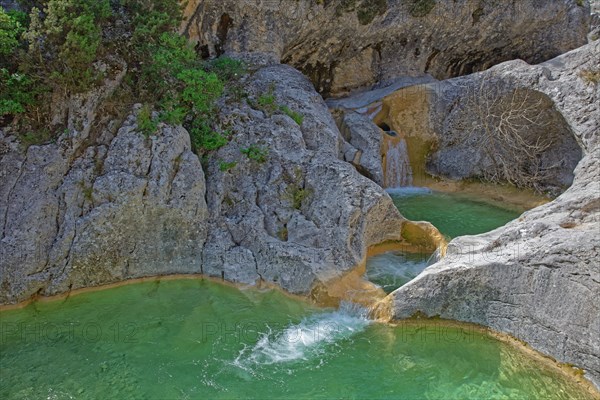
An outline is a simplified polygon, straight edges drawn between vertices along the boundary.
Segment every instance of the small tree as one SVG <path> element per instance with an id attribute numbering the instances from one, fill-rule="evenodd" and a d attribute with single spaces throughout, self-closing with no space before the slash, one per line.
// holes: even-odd
<path id="1" fill-rule="evenodd" d="M 549 179 L 559 164 L 544 165 L 543 154 L 560 141 L 559 132 L 550 126 L 555 117 L 556 112 L 551 101 L 544 94 L 528 89 L 516 88 L 511 82 L 482 79 L 479 85 L 469 93 L 466 104 L 467 114 L 472 118 L 470 128 L 464 129 L 462 139 L 467 141 L 479 152 L 485 155 L 492 165 L 483 171 L 483 178 L 493 183 L 508 182 L 519 187 L 528 187 L 541 191 L 541 185 Z"/>

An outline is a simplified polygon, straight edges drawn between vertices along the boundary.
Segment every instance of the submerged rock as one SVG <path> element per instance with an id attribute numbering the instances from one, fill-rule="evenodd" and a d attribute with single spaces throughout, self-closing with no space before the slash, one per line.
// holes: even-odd
<path id="1" fill-rule="evenodd" d="M 500 62 L 520 58 L 536 64 L 587 43 L 590 10 L 588 1 L 522 0 L 505 4 L 494 0 L 468 1 L 413 0 L 409 1 L 367 0 L 288 1 L 278 0 L 194 0 L 187 3 L 182 31 L 192 38 L 206 57 L 213 57 L 228 52 L 261 52 L 273 54 L 276 59 L 297 68 L 310 77 L 318 91 L 325 95 L 342 95 L 353 89 L 387 81 L 398 76 L 418 76 L 428 72 L 439 80 L 482 70 Z"/>
<path id="2" fill-rule="evenodd" d="M 483 235 L 458 238 L 449 244 L 446 257 L 426 270 L 421 276 L 390 295 L 391 317 L 397 319 L 408 318 L 418 313 L 450 319 L 478 323 L 512 335 L 527 342 L 534 348 L 559 360 L 584 368 L 596 385 L 600 385 L 600 269 L 598 265 L 600 254 L 600 188 L 597 183 L 600 172 L 600 93 L 598 84 L 586 80 L 582 71 L 597 68 L 600 57 L 600 42 L 595 42 L 537 66 L 531 66 L 521 61 L 505 63 L 487 72 L 446 84 L 477 82 L 488 74 L 509 80 L 519 87 L 545 94 L 563 117 L 583 149 L 584 156 L 575 170 L 573 185 L 553 202 L 527 212 L 508 225 Z"/>

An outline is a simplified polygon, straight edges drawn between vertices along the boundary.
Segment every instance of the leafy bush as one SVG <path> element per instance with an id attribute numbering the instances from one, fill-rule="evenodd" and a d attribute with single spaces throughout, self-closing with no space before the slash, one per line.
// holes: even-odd
<path id="1" fill-rule="evenodd" d="M 35 6 L 30 13 L 31 22 L 25 37 L 29 42 L 29 55 L 31 60 L 43 60 L 28 68 L 35 70 L 48 84 L 56 88 L 66 88 L 73 92 L 81 92 L 89 89 L 99 76 L 92 65 L 97 60 L 102 44 L 102 28 L 112 13 L 108 0 L 49 0 L 42 11 Z"/>
<path id="2" fill-rule="evenodd" d="M 253 160 L 259 163 L 263 163 L 266 162 L 269 153 L 267 148 L 254 145 L 252 145 L 247 148 L 240 149 L 241 153 L 246 155 L 249 159 Z"/>
<path id="3" fill-rule="evenodd" d="M 147 137 L 155 133 L 157 129 L 158 123 L 152 116 L 152 110 L 150 106 L 146 104 L 140 110 L 137 116 L 137 122 L 139 130 Z"/>
<path id="4" fill-rule="evenodd" d="M 24 112 L 26 107 L 34 102 L 34 92 L 32 88 L 32 80 L 25 75 L 17 73 L 10 73 L 7 69 L 3 68 L 0 71 L 0 117 L 13 114 L 19 114 Z"/>
<path id="5" fill-rule="evenodd" d="M 181 3 L 177 0 L 28 0 L 20 4 L 29 14 L 0 11 L 0 123 L 19 120 L 18 128 L 23 134 L 50 126 L 55 113 L 56 95 L 67 99 L 71 94 L 89 91 L 98 85 L 111 70 L 114 58 L 121 58 L 128 64 L 128 73 L 113 97 L 105 102 L 109 111 L 115 113 L 126 112 L 135 101 L 146 104 L 138 114 L 138 126 L 145 135 L 153 135 L 159 122 L 184 125 L 189 131 L 194 148 L 201 156 L 228 143 L 228 134 L 218 131 L 216 101 L 225 92 L 225 83 L 230 84 L 243 97 L 238 80 L 246 71 L 246 66 L 240 61 L 224 57 L 208 62 L 202 61 L 189 41 L 177 34 L 182 15 Z M 158 111 L 159 118 L 152 117 L 152 110 Z M 21 113 L 22 119 L 11 118 Z"/>
<path id="6" fill-rule="evenodd" d="M 241 61 L 227 57 L 220 57 L 209 63 L 208 68 L 211 71 L 217 74 L 220 79 L 224 81 L 232 81 L 237 79 L 247 73 L 247 69 L 245 64 Z"/>
<path id="7" fill-rule="evenodd" d="M 288 186 L 285 197 L 291 204 L 293 208 L 298 210 L 301 209 L 302 205 L 304 201 L 311 196 L 312 190 L 300 187 L 297 185 L 293 184 Z"/>
<path id="8" fill-rule="evenodd" d="M 219 163 L 219 170 L 223 172 L 225 172 L 229 171 L 237 165 L 237 163 L 236 161 L 230 162 L 222 161 L 222 159 Z"/>
<path id="9" fill-rule="evenodd" d="M 304 116 L 300 113 L 294 111 L 289 108 L 290 107 L 284 106 L 280 106 L 280 110 L 290 117 L 300 126 L 302 125 L 304 118 Z"/>
<path id="10" fill-rule="evenodd" d="M 383 15 L 387 10 L 387 0 L 364 0 L 359 6 L 357 10 L 357 15 L 359 22 L 363 25 L 367 25 L 372 22 L 375 17 L 379 15 Z"/>
<path id="11" fill-rule="evenodd" d="M 24 30 L 22 23 L 19 20 L 18 14 L 10 14 L 5 12 L 3 8 L 0 8 L 0 55 L 4 58 L 9 56 L 20 46 L 19 38 Z"/>
<path id="12" fill-rule="evenodd" d="M 272 91 L 268 91 L 270 92 L 264 93 L 258 98 L 258 106 L 265 111 L 270 114 L 274 112 L 276 109 L 276 99 L 274 94 Z"/>

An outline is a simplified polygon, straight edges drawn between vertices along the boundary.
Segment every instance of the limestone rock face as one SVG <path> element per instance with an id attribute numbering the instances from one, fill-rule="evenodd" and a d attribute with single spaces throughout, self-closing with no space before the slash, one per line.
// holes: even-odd
<path id="1" fill-rule="evenodd" d="M 354 165 L 361 174 L 369 178 L 384 188 L 384 176 L 381 144 L 383 132 L 371 119 L 366 116 L 353 111 L 342 111 L 339 124 L 343 139 L 341 146 L 341 158 Z"/>
<path id="2" fill-rule="evenodd" d="M 263 281 L 276 284 L 293 293 L 308 293 L 315 284 L 338 278 L 363 262 L 369 246 L 392 240 L 401 241 L 403 219 L 386 193 L 372 181 L 359 174 L 352 165 L 339 159 L 341 135 L 321 96 L 316 92 L 307 78 L 290 66 L 279 65 L 262 68 L 251 77 L 246 86 L 252 106 L 240 102 L 225 103 L 221 111 L 223 120 L 228 122 L 234 135 L 232 141 L 212 156 L 207 169 L 207 200 L 211 217 L 208 241 L 203 252 L 203 273 L 236 282 L 249 283 Z M 273 94 L 276 104 L 271 108 L 260 107 L 257 99 L 266 94 Z M 304 116 L 301 125 L 279 110 L 282 105 Z M 236 164 L 232 167 L 222 168 L 224 162 Z"/>
<path id="3" fill-rule="evenodd" d="M 483 74 L 494 74 L 522 88 L 539 92 L 547 96 L 568 124 L 583 149 L 584 157 L 575 170 L 573 185 L 553 202 L 525 213 L 516 221 L 485 235 L 458 238 L 450 243 L 447 256 L 429 268 L 415 280 L 391 294 L 393 318 L 406 318 L 420 311 L 427 315 L 482 324 L 524 340 L 533 347 L 559 360 L 584 368 L 596 385 L 600 385 L 600 268 L 598 262 L 600 254 L 600 188 L 598 181 L 600 170 L 600 92 L 598 85 L 587 81 L 580 75 L 582 70 L 596 68 L 600 53 L 600 42 L 595 42 L 537 66 L 530 66 L 520 60 L 502 64 Z M 459 78 L 460 83 L 471 80 L 479 81 L 480 76 Z"/>
<path id="4" fill-rule="evenodd" d="M 161 125 L 158 135 L 147 139 L 137 131 L 136 117 L 132 114 L 115 133 L 105 132 L 95 145 L 84 147 L 80 141 L 81 137 L 66 133 L 55 143 L 39 146 L 31 146 L 26 150 L 11 136 L 0 134 L 1 159 L 0 202 L 0 222 L 3 229 L 0 244 L 0 303 L 12 303 L 24 300 L 35 294 L 51 295 L 78 288 L 98 285 L 138 277 L 174 273 L 199 272 L 203 245 L 207 234 L 204 174 L 197 156 L 191 152 L 189 136 L 185 129 Z"/>
<path id="5" fill-rule="evenodd" d="M 492 0 L 468 0 L 452 1 L 430 0 L 329 0 L 325 1 L 303 0 L 192 0 L 187 3 L 182 31 L 198 42 L 199 48 L 206 57 L 219 55 L 225 52 L 260 52 L 271 53 L 282 62 L 294 66 L 310 77 L 318 91 L 325 95 L 341 95 L 353 89 L 366 86 L 398 76 L 417 76 L 427 72 L 440 80 L 481 70 L 500 62 L 519 58 L 535 64 L 585 44 L 587 40 L 590 12 L 588 1 L 566 0 L 523 0 L 506 4 Z"/>

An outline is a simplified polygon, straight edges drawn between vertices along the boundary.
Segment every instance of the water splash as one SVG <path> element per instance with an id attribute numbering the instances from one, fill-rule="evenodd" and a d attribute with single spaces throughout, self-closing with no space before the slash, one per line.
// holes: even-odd
<path id="1" fill-rule="evenodd" d="M 412 186 L 413 182 L 413 172 L 410 163 L 407 144 L 405 138 L 395 138 L 395 140 L 387 140 L 387 150 L 385 154 L 385 186 L 389 188 L 394 188 Z"/>
<path id="2" fill-rule="evenodd" d="M 313 359 L 329 352 L 332 345 L 346 339 L 362 331 L 373 321 L 368 318 L 369 310 L 354 303 L 342 302 L 339 309 L 335 311 L 317 314 L 303 319 L 300 323 L 291 325 L 280 332 L 269 331 L 263 334 L 254 347 L 248 347 L 242 350 L 234 362 L 234 365 L 247 369 L 257 365 L 267 365 L 281 363 L 288 363 Z"/>

